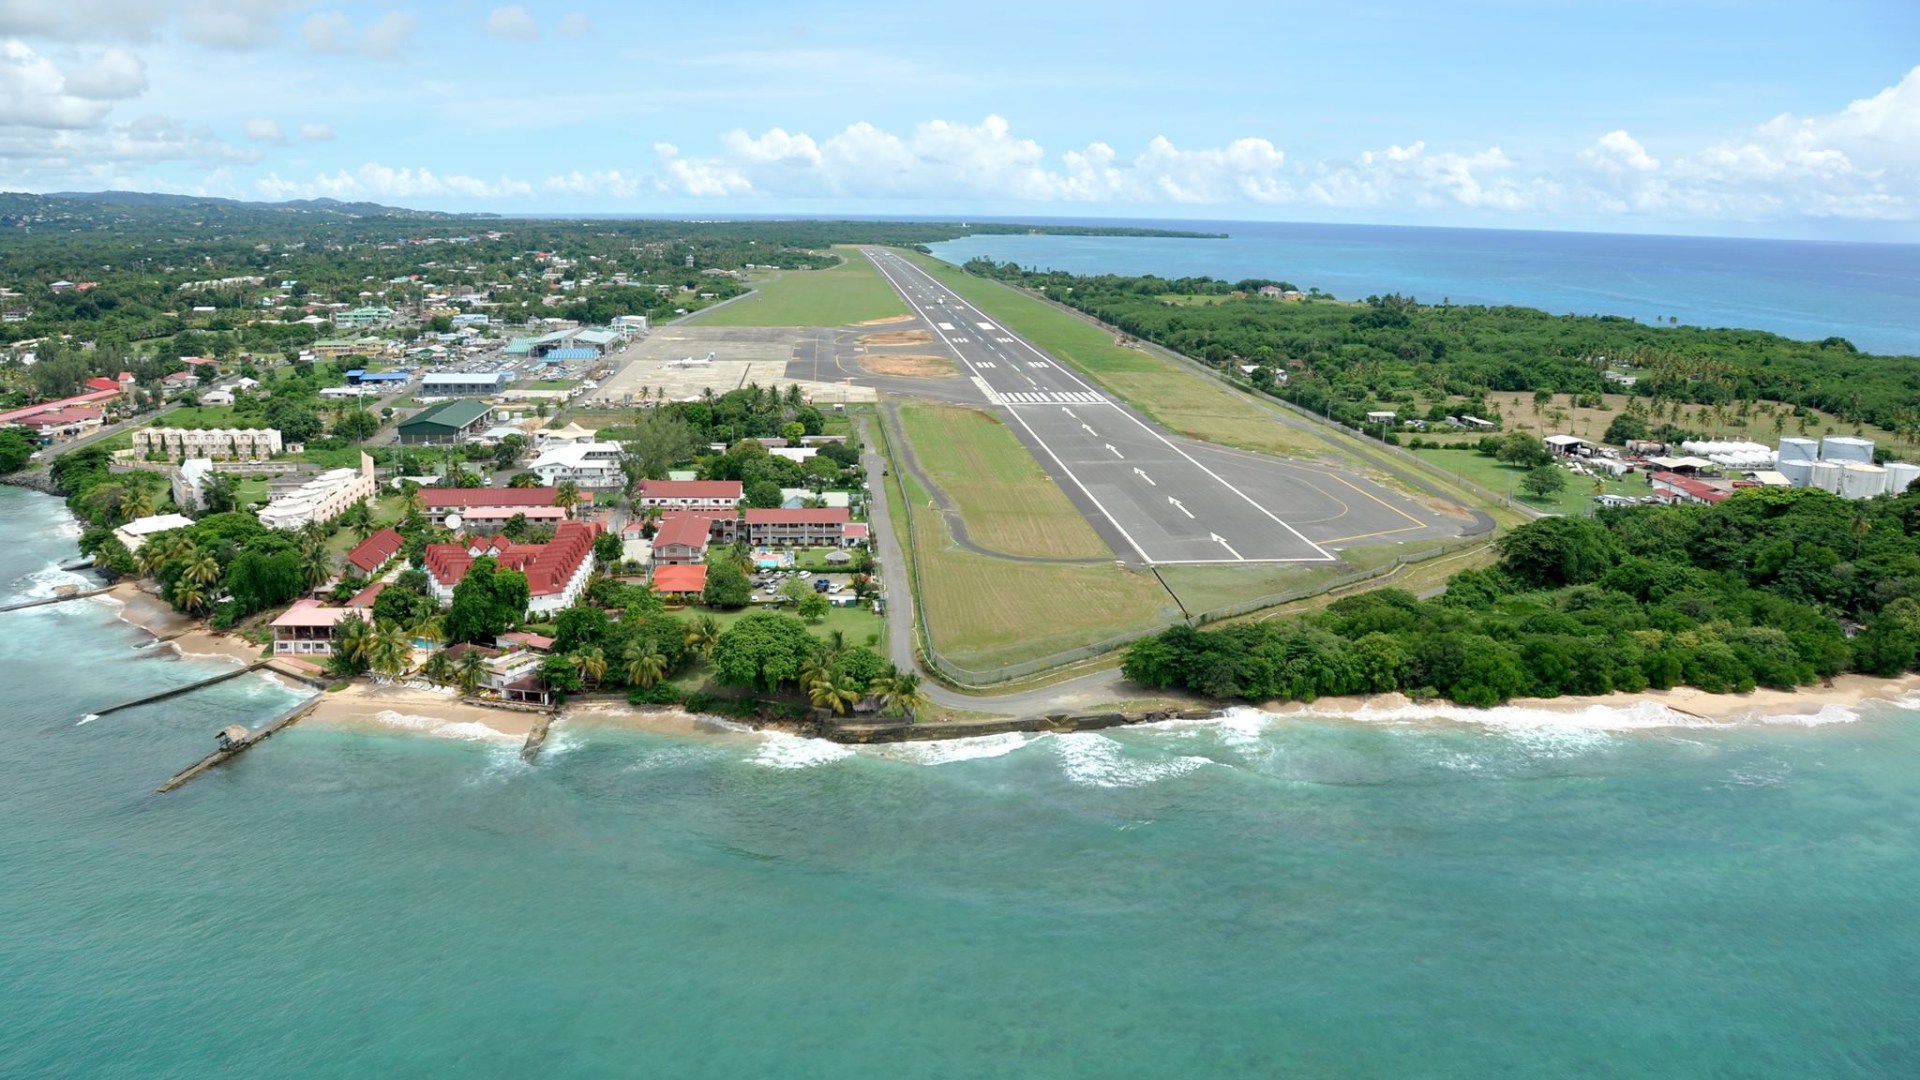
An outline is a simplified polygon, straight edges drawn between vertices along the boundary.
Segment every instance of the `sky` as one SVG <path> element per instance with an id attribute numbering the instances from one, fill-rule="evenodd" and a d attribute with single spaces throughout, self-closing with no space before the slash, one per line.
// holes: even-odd
<path id="1" fill-rule="evenodd" d="M 1374 0 L 1244 3 L 1025 2 L 605 3 L 301 3 L 267 0 L 0 0 L 0 190 L 159 190 L 259 200 L 329 197 L 432 209 L 533 213 L 1017 216 L 1347 222 L 1920 242 L 1920 0 Z"/>

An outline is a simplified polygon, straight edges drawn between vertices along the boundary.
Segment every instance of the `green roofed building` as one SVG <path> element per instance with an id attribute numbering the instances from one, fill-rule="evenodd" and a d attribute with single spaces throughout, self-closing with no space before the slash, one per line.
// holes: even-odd
<path id="1" fill-rule="evenodd" d="M 483 402 L 467 400 L 456 400 L 436 404 L 400 422 L 397 426 L 398 437 L 401 444 L 446 443 L 462 442 L 486 428 L 494 407 Z"/>

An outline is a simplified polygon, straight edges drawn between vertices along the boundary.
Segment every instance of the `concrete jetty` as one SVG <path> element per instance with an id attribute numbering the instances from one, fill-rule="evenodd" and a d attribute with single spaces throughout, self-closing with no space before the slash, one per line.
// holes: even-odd
<path id="1" fill-rule="evenodd" d="M 13 611 L 61 603 L 100 595 L 111 591 L 111 585 L 88 590 L 83 590 L 47 597 L 14 602 L 0 607 L 0 612 Z"/>
<path id="2" fill-rule="evenodd" d="M 536 719 L 523 744 L 521 755 L 523 761 L 530 763 L 535 760 L 548 736 L 552 723 L 558 718 L 555 712 L 544 712 Z"/>
<path id="3" fill-rule="evenodd" d="M 271 660 L 259 660 L 239 668 L 187 684 L 111 705 L 93 711 L 91 715 L 99 717 L 127 709 L 176 697 L 259 670 L 269 664 Z"/>
<path id="4" fill-rule="evenodd" d="M 217 749 L 190 767 L 177 773 L 158 788 L 157 793 L 168 793 L 182 786 L 208 771 L 228 761 L 296 722 L 317 708 L 321 698 L 316 695 L 285 711 L 260 729 L 246 731 L 237 725 L 224 729 L 219 733 Z"/>

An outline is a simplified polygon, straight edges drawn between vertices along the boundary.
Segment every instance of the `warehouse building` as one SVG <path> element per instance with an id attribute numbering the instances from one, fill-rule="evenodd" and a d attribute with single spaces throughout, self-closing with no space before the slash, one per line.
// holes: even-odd
<path id="1" fill-rule="evenodd" d="M 442 444 L 463 442 L 488 428 L 494 407 L 479 401 L 455 400 L 434 405 L 400 422 L 397 427 L 399 441 L 403 444 L 437 443 Z"/>
<path id="2" fill-rule="evenodd" d="M 425 396 L 492 396 L 506 389 L 512 380 L 508 372 L 452 372 L 448 373 L 430 373 L 423 378 L 419 393 Z"/>

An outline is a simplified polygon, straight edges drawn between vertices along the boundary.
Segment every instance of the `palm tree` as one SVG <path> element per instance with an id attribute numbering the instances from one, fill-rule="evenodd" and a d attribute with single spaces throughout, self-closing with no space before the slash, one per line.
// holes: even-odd
<path id="1" fill-rule="evenodd" d="M 408 628 L 410 638 L 427 641 L 430 645 L 437 645 L 445 640 L 444 626 L 439 615 L 429 615 L 420 619 Z"/>
<path id="2" fill-rule="evenodd" d="M 685 636 L 685 645 L 703 657 L 710 656 L 720 633 L 719 621 L 710 614 L 701 614 L 688 624 Z"/>
<path id="3" fill-rule="evenodd" d="M 404 630 L 396 623 L 389 621 L 382 621 L 375 626 L 367 643 L 367 658 L 373 670 L 389 677 L 397 677 L 404 674 L 411 666 L 411 645 Z"/>
<path id="4" fill-rule="evenodd" d="M 314 545 L 324 543 L 332 533 L 325 523 L 317 521 L 308 521 L 300 527 L 297 534 L 300 541 L 304 544 Z"/>
<path id="5" fill-rule="evenodd" d="M 204 588 L 219 580 L 222 575 L 222 568 L 218 559 L 213 552 L 202 549 L 195 549 L 188 557 L 188 562 L 183 571 L 184 578 Z"/>
<path id="6" fill-rule="evenodd" d="M 803 663 L 797 679 L 799 687 L 810 692 L 819 683 L 832 681 L 832 660 L 823 647 L 817 646 Z"/>
<path id="7" fill-rule="evenodd" d="M 455 665 L 443 649 L 432 653 L 422 668 L 422 674 L 433 683 L 444 686 L 455 682 Z"/>
<path id="8" fill-rule="evenodd" d="M 359 540 L 365 540 L 377 530 L 371 509 L 364 501 L 351 506 L 345 514 L 346 522 Z"/>
<path id="9" fill-rule="evenodd" d="M 303 549 L 300 556 L 300 569 L 303 581 L 308 589 L 316 588 L 331 578 L 334 572 L 331 553 L 321 544 L 312 544 Z"/>
<path id="10" fill-rule="evenodd" d="M 471 696 L 485 680 L 487 673 L 486 659 L 477 649 L 469 649 L 461 657 L 456 668 L 456 680 L 462 693 Z"/>
<path id="11" fill-rule="evenodd" d="M 356 614 L 343 619 L 334 625 L 334 654 L 339 660 L 344 673 L 352 674 L 364 669 L 367 663 L 371 633 L 371 629 L 363 618 Z"/>
<path id="12" fill-rule="evenodd" d="M 573 653 L 570 658 L 583 678 L 597 686 L 607 671 L 608 662 L 602 649 L 597 646 L 588 646 Z"/>
<path id="13" fill-rule="evenodd" d="M 625 674 L 630 683 L 642 689 L 649 689 L 658 683 L 665 675 L 668 660 L 655 644 L 649 643 L 644 646 L 636 646 L 626 654 Z"/>
<path id="14" fill-rule="evenodd" d="M 204 588 L 190 579 L 184 577 L 175 583 L 173 591 L 173 602 L 181 610 L 189 614 L 198 614 L 207 607 L 207 597 Z"/>
<path id="15" fill-rule="evenodd" d="M 836 716 L 843 715 L 865 696 L 853 686 L 852 682 L 843 676 L 837 678 L 829 674 L 815 680 L 807 686 L 809 701 L 815 707 L 829 710 Z"/>
<path id="16" fill-rule="evenodd" d="M 914 719 L 916 713 L 930 703 L 920 684 L 920 676 L 915 671 L 901 671 L 896 668 L 870 685 L 869 692 L 881 701 L 883 708 L 889 712 L 904 715 L 910 720 Z"/>
<path id="17" fill-rule="evenodd" d="M 557 485 L 554 498 L 554 504 L 569 512 L 580 502 L 580 490 L 574 481 L 566 480 Z"/>
<path id="18" fill-rule="evenodd" d="M 121 503 L 121 512 L 129 520 L 150 516 L 154 511 L 154 497 L 151 491 L 144 487 L 135 487 L 126 494 Z"/>
<path id="19" fill-rule="evenodd" d="M 421 490 L 418 484 L 409 482 L 406 486 L 403 498 L 403 507 L 406 514 L 410 516 L 417 515 L 424 513 L 424 498 L 421 494 Z"/>

